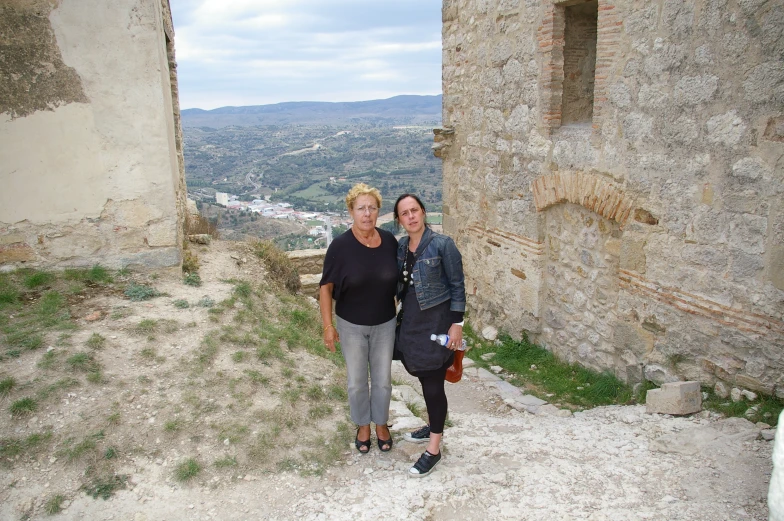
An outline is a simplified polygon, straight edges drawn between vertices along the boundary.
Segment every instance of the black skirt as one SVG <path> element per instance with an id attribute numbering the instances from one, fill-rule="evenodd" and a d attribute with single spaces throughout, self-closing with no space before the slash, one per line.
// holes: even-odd
<path id="1" fill-rule="evenodd" d="M 439 371 L 451 365 L 454 355 L 451 350 L 430 339 L 431 334 L 446 334 L 451 326 L 450 300 L 422 311 L 417 300 L 414 286 L 410 286 L 403 303 L 403 320 L 397 331 L 395 348 L 399 353 L 402 362 L 407 371 L 414 376 L 426 376 L 425 372 L 432 371 Z"/>

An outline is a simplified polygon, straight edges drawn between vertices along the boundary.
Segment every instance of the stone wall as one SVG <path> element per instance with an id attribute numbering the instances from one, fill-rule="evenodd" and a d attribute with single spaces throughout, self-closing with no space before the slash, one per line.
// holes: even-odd
<path id="1" fill-rule="evenodd" d="M 455 238 L 464 256 L 471 321 L 478 326 L 493 324 L 518 338 L 524 332 L 562 357 L 593 368 L 610 370 L 629 383 L 647 378 L 658 383 L 679 379 L 718 382 L 784 396 L 784 0 L 597 1 L 594 14 L 592 2 L 536 0 L 443 0 L 443 126 L 436 134 L 436 154 L 444 159 L 444 229 Z"/>
<path id="2" fill-rule="evenodd" d="M 148 268 L 178 266 L 181 258 L 182 228 L 186 194 L 182 155 L 172 29 L 168 0 L 87 0 L 76 2 L 40 0 L 16 0 L 0 5 L 0 212 L 0 270 L 22 266 L 53 267 L 102 265 L 115 268 L 133 266 Z"/>

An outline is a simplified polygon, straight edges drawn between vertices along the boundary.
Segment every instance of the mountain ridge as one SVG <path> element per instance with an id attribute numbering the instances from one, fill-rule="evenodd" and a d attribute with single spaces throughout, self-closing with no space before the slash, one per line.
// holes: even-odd
<path id="1" fill-rule="evenodd" d="M 217 128 L 228 126 L 304 125 L 377 124 L 390 125 L 439 125 L 441 118 L 442 94 L 425 96 L 415 95 L 399 95 L 387 99 L 350 102 L 287 102 L 265 105 L 239 106 L 229 106 L 208 110 L 197 108 L 185 109 L 181 111 L 182 126 Z"/>

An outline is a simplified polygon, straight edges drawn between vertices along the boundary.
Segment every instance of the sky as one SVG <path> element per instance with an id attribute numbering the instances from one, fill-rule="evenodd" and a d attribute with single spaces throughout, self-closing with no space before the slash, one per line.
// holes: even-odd
<path id="1" fill-rule="evenodd" d="M 175 31 L 175 47 L 181 108 L 209 109 L 226 106 L 262 105 L 291 101 L 359 101 L 381 99 L 403 94 L 436 95 L 441 93 L 441 0 L 170 0 Z"/>

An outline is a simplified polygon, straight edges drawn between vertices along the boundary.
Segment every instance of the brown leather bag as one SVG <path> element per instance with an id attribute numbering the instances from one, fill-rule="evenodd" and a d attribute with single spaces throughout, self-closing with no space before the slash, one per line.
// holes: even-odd
<path id="1" fill-rule="evenodd" d="M 463 369 L 462 364 L 465 351 L 459 350 L 455 351 L 453 364 L 447 369 L 446 373 L 445 380 L 451 383 L 456 383 L 460 381 L 462 377 L 462 373 Z"/>

